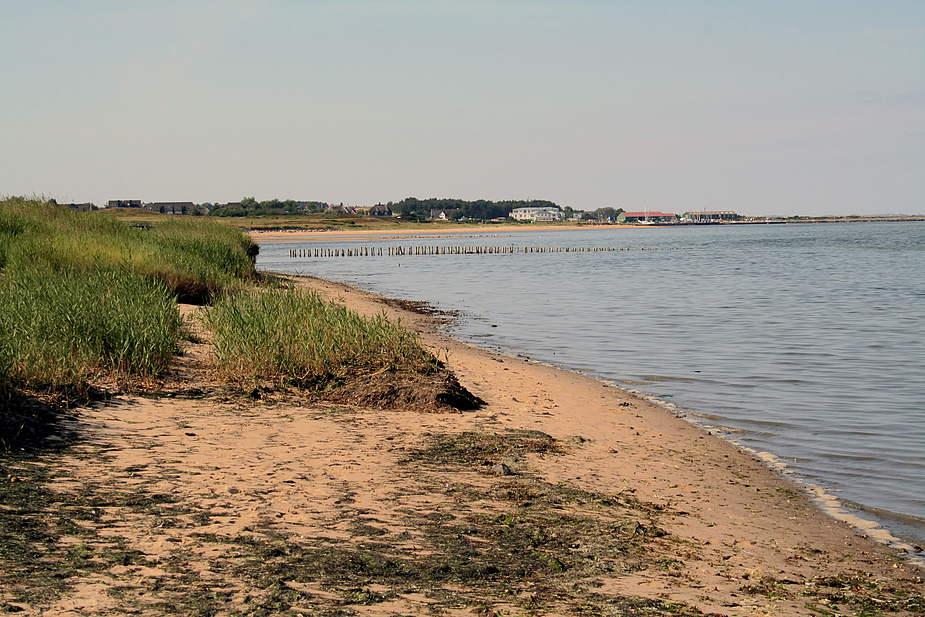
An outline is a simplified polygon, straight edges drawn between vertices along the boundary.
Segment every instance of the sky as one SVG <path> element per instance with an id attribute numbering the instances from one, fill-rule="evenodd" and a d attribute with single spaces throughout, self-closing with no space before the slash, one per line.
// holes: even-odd
<path id="1" fill-rule="evenodd" d="M 492 1 L 404 0 L 181 0 L 0 0 L 0 195 L 40 195 L 63 202 L 105 203 L 112 199 L 224 203 L 248 196 L 365 205 L 412 198 L 545 199 L 583 211 L 606 207 L 656 211 L 731 210 L 753 216 L 925 213 L 925 3 L 920 0 L 674 0 L 496 0 Z"/>

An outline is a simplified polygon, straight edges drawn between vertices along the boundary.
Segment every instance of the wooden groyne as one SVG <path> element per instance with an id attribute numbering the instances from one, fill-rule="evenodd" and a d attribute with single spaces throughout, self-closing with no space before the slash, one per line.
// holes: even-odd
<path id="1" fill-rule="evenodd" d="M 289 249 L 289 258 L 318 258 L 412 256 L 473 255 L 504 255 L 550 253 L 571 253 L 679 250 L 675 248 L 651 247 L 634 248 L 618 247 L 555 247 L 533 246 L 446 246 L 425 245 L 421 246 L 409 246 L 334 248 L 307 248 Z"/>

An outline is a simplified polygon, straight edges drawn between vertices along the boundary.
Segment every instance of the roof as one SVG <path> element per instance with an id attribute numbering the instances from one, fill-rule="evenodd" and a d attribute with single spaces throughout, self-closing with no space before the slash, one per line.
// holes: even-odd
<path id="1" fill-rule="evenodd" d="M 623 212 L 622 214 L 626 217 L 640 218 L 649 217 L 675 217 L 676 215 L 672 213 L 667 213 L 648 211 L 650 212 Z"/>

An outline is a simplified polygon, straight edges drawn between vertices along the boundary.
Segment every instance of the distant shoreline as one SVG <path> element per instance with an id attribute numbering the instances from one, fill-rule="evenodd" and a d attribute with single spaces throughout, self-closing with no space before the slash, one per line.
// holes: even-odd
<path id="1" fill-rule="evenodd" d="M 483 225 L 476 227 L 468 225 L 448 225 L 437 228 L 381 229 L 333 229 L 329 228 L 255 229 L 246 231 L 255 241 L 264 242 L 286 241 L 295 239 L 330 240 L 347 237 L 356 238 L 367 238 L 413 236 L 429 236 L 497 233 L 543 231 L 591 231 L 615 229 L 659 229 L 695 226 L 780 225 L 795 224 L 867 223 L 874 222 L 925 222 L 925 215 L 920 216 L 811 218 L 801 219 L 787 219 L 775 218 L 717 223 L 636 225 L 632 224 L 551 225 L 531 226 L 506 224 L 502 225 Z"/>

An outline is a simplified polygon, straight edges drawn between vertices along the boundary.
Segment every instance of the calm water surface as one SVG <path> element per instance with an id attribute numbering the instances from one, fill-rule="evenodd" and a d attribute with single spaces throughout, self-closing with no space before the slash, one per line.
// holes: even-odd
<path id="1" fill-rule="evenodd" d="M 778 456 L 805 481 L 827 489 L 906 539 L 925 544 L 925 223 L 718 226 L 529 232 L 401 239 L 263 243 L 258 264 L 263 269 L 317 275 L 392 296 L 423 301 L 465 315 L 450 332 L 465 340 L 594 374 L 670 402 L 697 417 L 707 426 L 720 427 L 742 445 Z M 304 259 L 288 258 L 289 248 L 339 247 L 452 246 L 614 247 L 625 251 Z"/>

